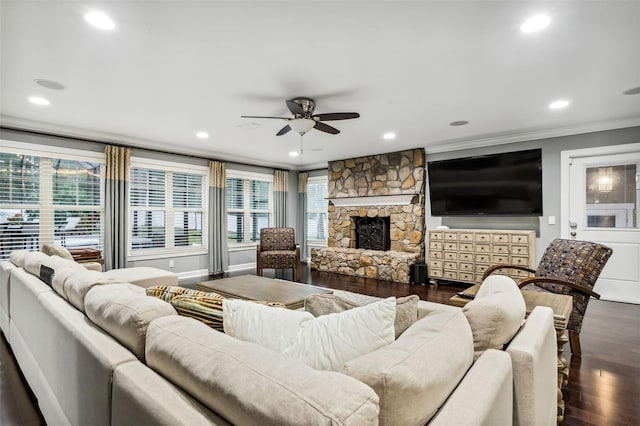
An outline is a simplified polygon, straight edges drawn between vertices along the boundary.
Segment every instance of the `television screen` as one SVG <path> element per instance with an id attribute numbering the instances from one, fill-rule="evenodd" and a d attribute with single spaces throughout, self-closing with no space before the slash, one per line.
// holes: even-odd
<path id="1" fill-rule="evenodd" d="M 428 162 L 429 186 L 432 216 L 475 215 L 517 215 L 542 216 L 542 170 L 541 149 L 530 150 Z"/>

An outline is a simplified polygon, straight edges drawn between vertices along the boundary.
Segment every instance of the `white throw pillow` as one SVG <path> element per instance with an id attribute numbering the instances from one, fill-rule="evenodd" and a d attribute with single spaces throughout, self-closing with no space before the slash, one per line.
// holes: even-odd
<path id="1" fill-rule="evenodd" d="M 274 308 L 240 300 L 227 299 L 223 300 L 223 321 L 225 333 L 242 340 L 259 344 L 301 361 L 316 369 L 325 370 L 340 370 L 345 362 L 373 351 L 394 341 L 395 337 L 394 326 L 396 303 L 395 297 L 391 297 L 380 301 L 339 313 L 326 315 L 316 318 L 308 312 Z"/>

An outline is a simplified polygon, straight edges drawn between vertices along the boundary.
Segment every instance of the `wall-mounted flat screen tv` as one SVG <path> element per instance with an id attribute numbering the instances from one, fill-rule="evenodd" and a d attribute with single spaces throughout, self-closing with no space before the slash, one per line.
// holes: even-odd
<path id="1" fill-rule="evenodd" d="M 432 216 L 516 215 L 527 216 L 542 216 L 542 170 L 541 149 L 530 150 L 428 162 L 428 174 Z"/>

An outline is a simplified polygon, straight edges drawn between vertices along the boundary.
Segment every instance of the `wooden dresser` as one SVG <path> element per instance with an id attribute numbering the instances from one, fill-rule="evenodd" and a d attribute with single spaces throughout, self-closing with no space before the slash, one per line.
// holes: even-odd
<path id="1" fill-rule="evenodd" d="M 535 231 L 497 230 L 462 229 L 436 229 L 429 232 L 428 267 L 428 277 L 433 282 L 440 280 L 456 281 L 470 283 L 480 283 L 484 272 L 489 266 L 501 263 L 527 266 L 535 269 Z M 527 277 L 527 272 L 515 270 L 506 270 L 505 273 L 515 278 Z"/>

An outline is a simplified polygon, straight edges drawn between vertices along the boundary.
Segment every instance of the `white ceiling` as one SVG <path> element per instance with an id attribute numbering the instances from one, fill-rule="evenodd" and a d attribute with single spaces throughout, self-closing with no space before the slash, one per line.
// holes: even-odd
<path id="1" fill-rule="evenodd" d="M 1 1 L 1 124 L 212 158 L 295 169 L 323 166 L 327 161 L 420 147 L 433 151 L 596 130 L 640 125 L 640 95 L 623 95 L 623 91 L 640 86 L 640 2 L 592 1 L 586 2 L 470 1 L 357 2 L 307 1 L 287 2 L 127 1 L 93 2 Z M 317 100 L 316 113 L 354 111 L 361 113 L 360 119 L 329 122 L 343 132 L 336 136 L 313 130 L 304 136 L 303 160 L 288 157 L 288 151 L 299 149 L 300 137 L 294 132 L 278 137 L 274 134 L 287 123 L 276 120 L 242 119 L 241 115 L 290 115 L 283 100 L 301 95 Z M 87 25 L 82 15 L 91 10 L 102 10 L 116 22 L 114 31 L 103 31 Z M 523 20 L 539 12 L 551 16 L 551 25 L 539 33 L 525 34 L 518 30 Z M 39 78 L 54 80 L 67 86 L 62 92 L 43 88 L 33 82 Z M 561 98 L 572 101 L 568 109 L 551 111 L 547 104 Z M 36 94 L 50 99 L 50 106 L 35 106 L 26 100 Z M 211 138 L 202 141 L 193 135 L 199 130 L 210 132 Z M 469 125 L 454 128 L 447 123 L 468 119 Z M 381 138 L 388 130 L 398 134 L 393 142 Z"/>

